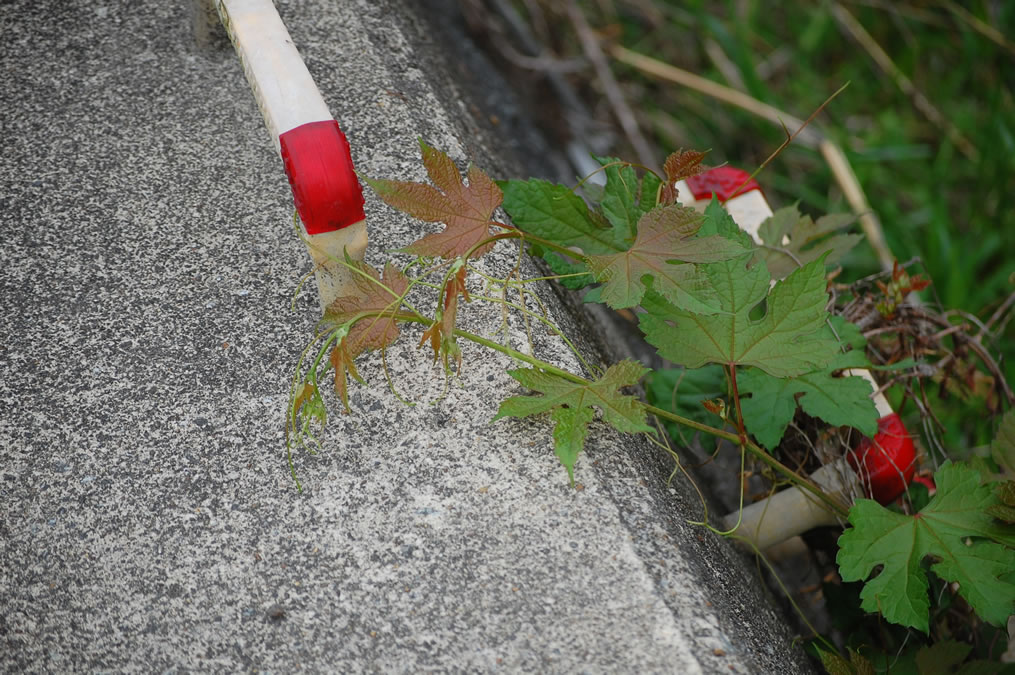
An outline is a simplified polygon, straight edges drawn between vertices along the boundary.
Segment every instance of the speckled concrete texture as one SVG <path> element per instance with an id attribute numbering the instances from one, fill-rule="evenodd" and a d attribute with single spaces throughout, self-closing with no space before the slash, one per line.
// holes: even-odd
<path id="1" fill-rule="evenodd" d="M 233 53 L 197 48 L 185 10 L 163 1 L 15 0 L 0 7 L 0 122 L 5 146 L 0 156 L 0 298 L 0 670 L 26 672 L 276 671 L 387 672 L 808 672 L 810 666 L 767 601 L 746 561 L 708 533 L 685 523 L 701 514 L 687 482 L 664 483 L 673 465 L 649 444 L 599 428 L 577 470 L 583 490 L 572 490 L 554 456 L 547 420 L 508 420 L 490 424 L 500 398 L 521 391 L 503 372 L 510 360 L 465 344 L 465 370 L 445 396 L 441 376 L 414 347 L 420 333 L 411 329 L 387 355 L 387 367 L 409 408 L 390 393 L 377 354 L 359 368 L 371 387 L 354 386 L 352 415 L 333 414 L 319 454 L 296 458 L 306 491 L 295 492 L 284 455 L 284 408 L 293 365 L 317 318 L 317 297 L 305 293 L 290 312 L 290 296 L 310 263 L 292 231 L 289 189 Z M 503 146 L 484 135 L 431 34 L 406 0 L 282 2 L 281 14 L 351 143 L 358 170 L 368 175 L 421 180 L 415 139 L 421 136 L 463 165 L 470 160 L 500 175 L 511 166 Z M 369 197 L 370 262 L 418 237 L 419 227 Z M 461 312 L 466 328 L 488 335 L 499 329 L 500 310 L 474 302 Z M 545 289 L 538 290 L 556 320 L 578 337 L 589 328 Z M 562 367 L 579 367 L 559 342 L 537 330 L 535 347 Z M 515 263 L 516 249 L 501 243 L 482 266 L 501 275 Z M 517 347 L 526 344 L 524 326 L 513 320 L 507 334 Z"/>

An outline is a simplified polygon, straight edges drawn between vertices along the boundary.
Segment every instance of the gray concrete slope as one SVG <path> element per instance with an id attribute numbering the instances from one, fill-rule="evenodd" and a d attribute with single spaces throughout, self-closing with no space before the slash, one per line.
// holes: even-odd
<path id="1" fill-rule="evenodd" d="M 577 473 L 584 490 L 569 489 L 545 419 L 489 423 L 503 395 L 523 392 L 504 372 L 510 360 L 466 344 L 464 373 L 444 397 L 441 374 L 414 348 L 420 333 L 411 329 L 387 355 L 387 366 L 410 408 L 391 395 L 377 354 L 361 362 L 370 388 L 355 386 L 353 415 L 333 414 L 319 455 L 297 458 L 306 490 L 297 494 L 284 461 L 283 413 L 293 365 L 317 318 L 315 295 L 305 293 L 289 311 L 290 295 L 309 263 L 290 226 L 292 197 L 233 53 L 196 51 L 185 13 L 172 3 L 14 0 L 0 8 L 0 97 L 4 150 L 0 157 L 0 298 L 0 670 L 33 672 L 206 670 L 642 672 L 803 672 L 809 669 L 742 558 L 710 534 L 684 522 L 701 514 L 696 497 L 683 479 L 664 486 L 671 464 L 652 445 L 598 428 Z M 365 175 L 421 179 L 416 137 L 498 173 L 509 166 L 498 142 L 483 136 L 448 74 L 453 71 L 405 1 L 309 2 L 282 4 L 282 15 L 353 146 L 354 161 Z M 367 207 L 373 239 L 369 262 L 418 237 L 421 227 L 369 197 Z M 462 312 L 466 328 L 492 335 L 500 322 L 499 309 L 474 302 Z M 539 354 L 568 368 L 579 367 L 560 342 L 536 331 Z M 581 339 L 583 325 L 544 288 L 540 291 L 555 318 Z M 502 243 L 482 266 L 501 275 L 515 262 L 516 249 Z M 522 324 L 513 318 L 508 336 L 519 347 L 526 343 Z"/>

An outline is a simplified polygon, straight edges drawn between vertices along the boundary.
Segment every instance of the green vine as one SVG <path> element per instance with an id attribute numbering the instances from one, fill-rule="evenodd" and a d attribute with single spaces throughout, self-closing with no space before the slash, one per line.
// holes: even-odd
<path id="1" fill-rule="evenodd" d="M 958 593 L 981 620 L 997 627 L 1015 610 L 1015 527 L 997 518 L 1015 506 L 981 483 L 980 475 L 1001 481 L 1015 478 L 1015 431 L 993 460 L 974 468 L 946 464 L 937 472 L 938 494 L 918 508 L 911 499 L 892 511 L 858 494 L 828 494 L 801 469 L 851 453 L 856 431 L 872 438 L 880 428 L 868 381 L 852 374 L 856 370 L 916 368 L 914 359 L 872 364 L 862 329 L 831 309 L 864 305 L 885 318 L 885 300 L 830 281 L 830 269 L 859 239 L 842 231 L 852 220 L 831 215 L 814 221 L 791 208 L 780 210 L 760 226 L 760 239 L 782 245 L 757 245 L 714 200 L 702 213 L 680 203 L 675 183 L 703 171 L 701 152 L 673 153 L 662 177 L 613 158 L 599 158 L 606 186 L 578 189 L 536 180 L 495 182 L 474 166 L 468 169 L 468 184 L 447 156 L 421 142 L 423 162 L 432 184 L 366 179 L 383 201 L 423 221 L 445 223 L 444 231 L 428 234 L 399 252 L 411 258 L 399 268 L 389 261 L 382 273 L 349 258 L 333 261 L 353 271 L 354 292 L 331 303 L 296 365 L 287 405 L 287 461 L 298 488 L 294 449 L 320 450 L 316 435 L 328 420 L 321 384 L 329 373 L 344 407 L 348 409 L 348 377 L 362 384 L 354 359 L 365 351 L 380 350 L 389 387 L 398 395 L 384 353 L 405 323 L 423 326 L 421 347 L 428 346 L 449 378 L 461 368 L 461 339 L 506 355 L 522 367 L 507 372 L 534 395 L 512 396 L 503 401 L 494 419 L 546 414 L 553 424 L 554 449 L 572 483 L 584 442 L 596 417 L 622 432 L 644 434 L 678 459 L 661 430 L 661 421 L 729 442 L 740 451 L 741 476 L 753 466 L 780 484 L 792 485 L 852 526 L 840 540 L 839 563 L 842 577 L 866 582 L 861 597 L 865 611 L 880 611 L 889 622 L 930 632 L 925 555 L 939 561 L 931 569 L 941 579 L 960 582 Z M 645 338 L 665 359 L 683 368 L 667 395 L 647 402 L 622 392 L 647 378 L 649 392 L 658 391 L 672 371 L 652 371 L 628 360 L 601 370 L 586 362 L 576 345 L 552 321 L 530 284 L 553 279 L 617 310 L 640 307 L 637 322 Z M 490 303 L 502 308 L 503 343 L 456 326 L 460 302 Z M 530 334 L 536 321 L 562 341 L 584 367 L 586 377 L 538 358 Z M 507 239 L 517 241 L 521 252 L 512 270 L 502 279 L 476 269 L 471 263 Z M 885 525 L 928 529 L 941 542 L 899 562 L 901 541 L 890 536 Z M 899 271 L 885 290 L 893 312 L 902 312 L 905 295 L 924 282 Z M 529 339 L 529 354 L 507 345 L 507 316 L 521 316 Z M 687 397 L 677 389 L 686 374 L 710 391 L 725 392 L 725 398 Z M 541 259 L 554 274 L 522 279 L 522 251 Z M 707 510 L 700 524 L 722 535 L 736 536 L 743 510 L 732 528 L 723 532 L 709 524 Z M 499 206 L 513 219 L 511 224 L 492 219 Z M 432 316 L 415 308 L 422 302 L 435 302 Z M 483 291 L 469 292 L 469 280 L 485 283 Z M 906 580 L 904 587 L 888 583 L 890 577 Z M 884 571 L 867 580 L 878 564 Z"/>

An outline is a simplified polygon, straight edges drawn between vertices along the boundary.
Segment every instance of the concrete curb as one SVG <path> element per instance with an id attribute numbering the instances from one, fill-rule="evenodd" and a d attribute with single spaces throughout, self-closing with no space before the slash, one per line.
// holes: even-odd
<path id="1" fill-rule="evenodd" d="M 298 462 L 307 491 L 295 494 L 283 457 L 283 412 L 291 368 L 319 313 L 310 295 L 290 314 L 288 296 L 309 264 L 291 229 L 290 191 L 232 52 L 196 53 L 189 27 L 169 6 L 153 1 L 113 7 L 19 1 L 4 15 L 12 36 L 0 74 L 9 152 L 2 166 L 5 216 L 0 287 L 11 308 L 1 316 L 0 431 L 0 662 L 4 671 L 296 670 L 348 672 L 808 672 L 810 668 L 739 553 L 684 520 L 700 514 L 687 482 L 663 483 L 672 466 L 651 445 L 599 429 L 577 471 L 584 490 L 572 490 L 554 456 L 546 420 L 490 422 L 503 395 L 520 390 L 504 372 L 510 361 L 463 344 L 466 371 L 445 398 L 438 373 L 414 347 L 419 334 L 406 334 L 387 355 L 388 369 L 417 406 L 405 407 L 387 390 L 377 354 L 362 360 L 361 371 L 372 387 L 353 390 L 353 415 L 333 414 L 321 453 Z M 425 26 L 401 0 L 331 3 L 307 0 L 279 8 L 330 108 L 343 122 L 358 170 L 366 175 L 421 180 L 415 138 L 505 176 L 502 149 L 479 132 Z M 373 242 L 366 261 L 416 238 L 418 227 L 366 196 Z M 499 311 L 474 304 L 462 310 L 468 329 L 490 335 L 501 321 Z M 590 330 L 544 288 L 552 315 L 571 336 Z M 578 366 L 557 341 L 537 333 L 535 349 L 564 368 Z M 499 274 L 515 263 L 516 250 L 501 244 L 483 263 Z M 518 321 L 509 329 L 516 346 L 527 342 Z"/>

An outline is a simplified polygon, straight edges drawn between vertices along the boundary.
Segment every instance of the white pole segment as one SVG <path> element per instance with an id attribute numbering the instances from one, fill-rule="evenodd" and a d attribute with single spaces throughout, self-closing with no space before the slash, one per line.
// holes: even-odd
<path id="1" fill-rule="evenodd" d="M 271 0 L 215 0 L 223 25 L 235 48 L 266 125 L 278 152 L 280 134 L 309 122 L 324 121 L 334 119 Z"/>
<path id="2" fill-rule="evenodd" d="M 835 524 L 839 521 L 835 514 L 808 492 L 794 486 L 781 491 L 762 501 L 723 517 L 724 528 L 731 529 L 740 521 L 738 532 L 762 551 L 818 526 Z M 759 244 L 763 243 L 759 235 L 761 224 L 774 213 L 758 186 L 745 172 L 722 166 L 698 177 L 676 183 L 679 195 L 688 195 L 685 202 L 691 202 L 696 209 L 703 210 L 715 194 L 740 228 L 749 234 Z M 870 383 L 874 402 L 879 415 L 879 431 L 872 443 L 878 454 L 866 452 L 859 458 L 870 475 L 875 470 L 865 465 L 869 458 L 875 464 L 883 464 L 886 456 L 890 462 L 912 463 L 912 444 L 899 420 L 868 369 L 849 369 L 843 374 L 862 377 Z M 844 457 L 819 469 L 809 478 L 833 498 L 841 500 L 860 485 L 860 478 Z M 893 467 L 898 474 L 904 474 L 910 467 Z M 790 242 L 784 237 L 783 245 Z"/>
<path id="3" fill-rule="evenodd" d="M 234 46 L 276 149 L 282 158 L 306 235 L 308 250 L 314 262 L 322 312 L 338 297 L 355 294 L 354 273 L 344 263 L 347 254 L 353 261 L 362 261 L 368 241 L 366 223 L 362 213 L 362 194 L 353 172 L 347 141 L 332 116 L 271 0 L 213 0 L 224 27 Z"/>
<path id="4" fill-rule="evenodd" d="M 763 551 L 790 538 L 820 526 L 835 525 L 839 523 L 837 516 L 811 493 L 794 486 L 744 508 L 741 517 L 739 511 L 734 511 L 723 518 L 723 528 L 729 530 L 741 523 L 736 533 L 750 541 L 759 551 Z M 809 478 L 827 494 L 841 501 L 847 494 L 847 490 L 858 482 L 855 473 L 844 458 L 818 468 Z"/>

